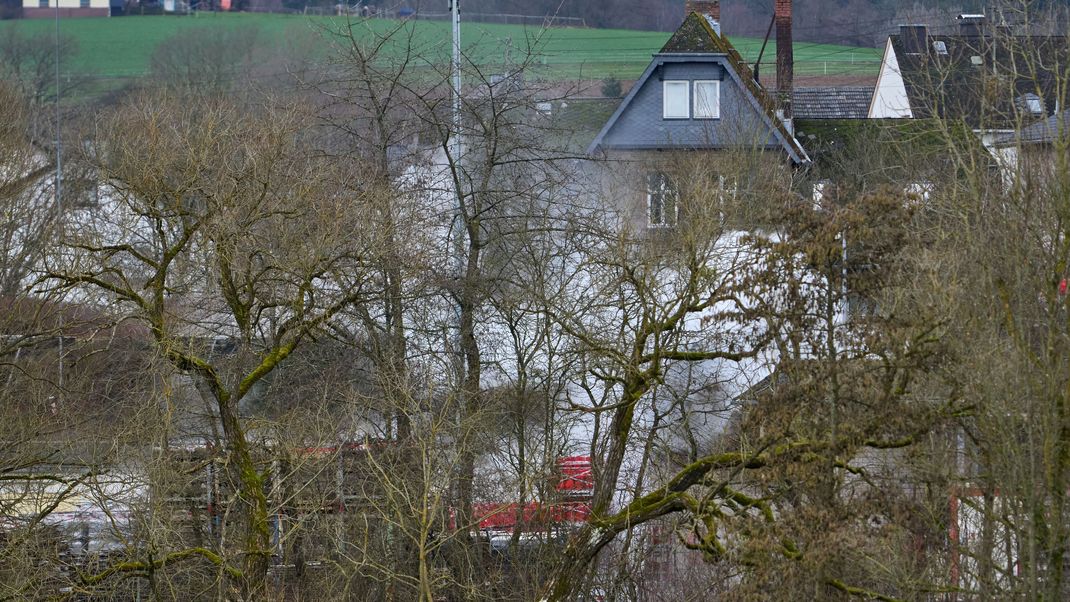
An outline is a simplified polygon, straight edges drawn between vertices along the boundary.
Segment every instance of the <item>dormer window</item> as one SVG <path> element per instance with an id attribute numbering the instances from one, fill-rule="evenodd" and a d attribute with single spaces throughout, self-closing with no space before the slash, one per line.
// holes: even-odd
<path id="1" fill-rule="evenodd" d="M 667 80 L 663 82 L 663 118 L 668 119 L 688 119 L 690 116 L 690 82 L 686 80 L 680 81 Z"/>
<path id="2" fill-rule="evenodd" d="M 719 104 L 720 96 L 720 81 L 710 80 L 712 81 L 694 81 L 694 117 L 697 119 L 718 119 L 720 116 L 720 108 Z"/>

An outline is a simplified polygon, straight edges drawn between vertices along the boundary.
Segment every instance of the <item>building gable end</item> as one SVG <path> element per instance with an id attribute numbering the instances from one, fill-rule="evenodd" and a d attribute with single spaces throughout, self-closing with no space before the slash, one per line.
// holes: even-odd
<path id="1" fill-rule="evenodd" d="M 914 118 L 905 83 L 891 39 L 888 39 L 869 111 L 869 118 Z"/>

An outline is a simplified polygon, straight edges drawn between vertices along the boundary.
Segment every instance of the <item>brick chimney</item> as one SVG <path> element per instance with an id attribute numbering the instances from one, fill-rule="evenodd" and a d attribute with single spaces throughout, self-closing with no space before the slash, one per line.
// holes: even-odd
<path id="1" fill-rule="evenodd" d="M 776 57 L 777 81 L 777 93 L 779 105 L 783 113 L 783 117 L 790 130 L 792 117 L 793 67 L 794 67 L 792 25 L 792 0 L 775 0 L 775 6 L 774 17 L 776 29 L 776 41 L 777 53 Z"/>
<path id="2" fill-rule="evenodd" d="M 685 18 L 693 12 L 708 16 L 717 21 L 720 21 L 720 0 L 686 0 L 685 5 Z"/>

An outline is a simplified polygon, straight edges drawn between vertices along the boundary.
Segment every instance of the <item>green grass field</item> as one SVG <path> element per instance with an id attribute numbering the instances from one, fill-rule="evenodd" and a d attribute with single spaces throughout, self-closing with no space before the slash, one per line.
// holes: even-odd
<path id="1" fill-rule="evenodd" d="M 151 53 L 162 42 L 183 29 L 204 27 L 219 28 L 256 27 L 260 40 L 282 45 L 297 39 L 315 39 L 314 34 L 343 23 L 339 18 L 261 14 L 201 13 L 193 16 L 139 16 L 61 20 L 60 30 L 78 40 L 78 55 L 63 58 L 63 71 L 103 80 L 135 78 L 148 73 Z M 511 54 L 514 60 L 533 47 L 547 77 L 558 79 L 599 79 L 612 76 L 624 80 L 635 79 L 669 36 L 664 32 L 567 28 L 543 30 L 531 26 L 463 23 L 462 38 L 466 53 L 478 63 L 497 64 Z M 796 73 L 803 75 L 874 75 L 879 65 L 879 50 L 873 49 L 801 43 L 795 49 Z M 422 54 L 433 60 L 442 61 L 448 57 L 449 23 L 442 21 L 418 21 L 413 23 Z M 1 27 L 16 27 L 28 33 L 51 33 L 56 25 L 52 20 L 7 21 Z M 753 60 L 757 56 L 761 39 L 731 38 L 746 59 Z M 378 31 L 397 25 L 393 20 L 370 20 L 368 26 Z M 771 61 L 775 53 L 772 41 L 762 62 Z M 325 54 L 328 45 L 321 40 L 313 43 Z"/>

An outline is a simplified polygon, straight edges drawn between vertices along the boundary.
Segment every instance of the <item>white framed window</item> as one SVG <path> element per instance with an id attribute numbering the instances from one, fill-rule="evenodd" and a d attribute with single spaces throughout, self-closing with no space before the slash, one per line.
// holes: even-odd
<path id="1" fill-rule="evenodd" d="M 685 80 L 681 81 L 667 80 L 663 82 L 663 118 L 668 119 L 688 119 L 690 116 L 690 86 L 689 82 Z"/>
<path id="2" fill-rule="evenodd" d="M 663 173 L 658 172 L 647 175 L 647 195 L 648 225 L 653 228 L 662 227 L 671 227 L 676 225 L 678 214 L 678 193 L 675 184 L 669 176 Z"/>
<path id="3" fill-rule="evenodd" d="M 694 110 L 693 114 L 695 119 L 718 119 L 720 116 L 720 82 L 715 80 L 694 81 Z"/>

